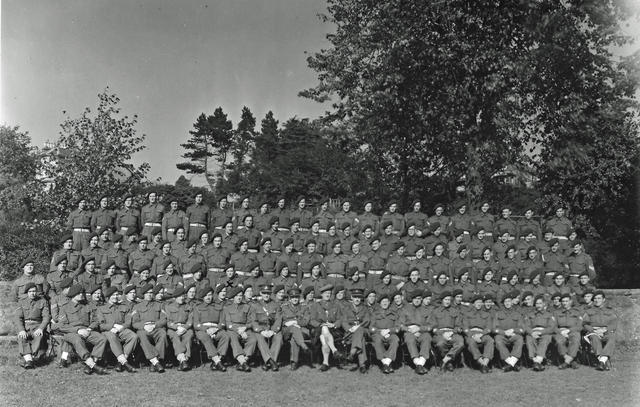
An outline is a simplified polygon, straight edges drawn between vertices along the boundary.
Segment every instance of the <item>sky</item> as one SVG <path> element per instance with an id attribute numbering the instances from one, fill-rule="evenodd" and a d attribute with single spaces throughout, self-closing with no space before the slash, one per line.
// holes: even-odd
<path id="1" fill-rule="evenodd" d="M 174 167 L 184 150 L 178 145 L 187 140 L 189 131 L 200 112 L 211 114 L 220 105 L 236 126 L 242 107 L 248 106 L 256 117 L 258 130 L 262 118 L 270 109 L 281 123 L 294 116 L 316 118 L 328 107 L 296 96 L 298 92 L 317 83 L 316 73 L 307 67 L 305 51 L 313 53 L 329 45 L 325 37 L 332 27 L 320 21 L 316 14 L 327 11 L 325 0 L 58 0 L 54 1 L 2 0 L 1 23 L 2 90 L 0 124 L 19 125 L 22 131 L 28 131 L 34 145 L 41 146 L 48 140 L 56 141 L 66 110 L 72 118 L 80 116 L 84 108 L 97 106 L 97 95 L 107 87 L 121 99 L 123 114 L 140 116 L 137 131 L 146 135 L 147 149 L 136 156 L 136 161 L 151 163 L 150 179 L 161 177 L 163 182 L 173 183 L 182 173 Z M 195 177 L 193 184 L 203 185 L 205 180 Z"/>
<path id="2" fill-rule="evenodd" d="M 96 107 L 98 94 L 107 87 L 120 97 L 123 114 L 139 116 L 138 133 L 146 134 L 147 149 L 136 155 L 135 162 L 150 162 L 149 179 L 172 183 L 183 173 L 174 168 L 184 150 L 179 146 L 189 138 L 188 132 L 201 112 L 211 114 L 220 105 L 236 125 L 243 106 L 248 106 L 256 116 L 258 127 L 267 111 L 272 110 L 281 123 L 294 116 L 316 118 L 330 107 L 297 96 L 298 91 L 317 84 L 317 74 L 307 67 L 305 51 L 313 53 L 329 46 L 325 36 L 332 26 L 321 22 L 317 14 L 326 11 L 326 0 L 1 0 L 1 27 L 0 124 L 20 125 L 21 131 L 28 131 L 34 145 L 41 146 L 48 140 L 56 140 L 66 110 L 71 117 L 79 117 L 85 107 Z M 626 55 L 639 48 L 640 24 L 635 20 L 624 27 L 628 34 L 636 38 L 636 44 L 614 51 L 620 55 Z M 191 179 L 195 185 L 205 185 L 203 176 Z"/>

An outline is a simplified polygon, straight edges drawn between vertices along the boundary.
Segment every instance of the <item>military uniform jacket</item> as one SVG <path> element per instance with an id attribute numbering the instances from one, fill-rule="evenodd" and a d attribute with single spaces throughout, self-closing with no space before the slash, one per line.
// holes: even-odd
<path id="1" fill-rule="evenodd" d="M 191 311 L 193 326 L 195 330 L 205 330 L 213 326 L 211 324 L 215 324 L 216 327 L 222 328 L 224 327 L 223 314 L 223 310 L 224 304 L 221 302 L 213 302 L 209 304 L 203 302 L 194 306 Z"/>
<path id="2" fill-rule="evenodd" d="M 154 301 L 148 301 L 144 300 L 134 306 L 131 313 L 131 324 L 134 329 L 138 330 L 143 329 L 145 323 L 154 323 L 158 329 L 159 328 L 165 327 L 167 323 L 165 311 L 163 310 L 162 303 Z"/>
<path id="3" fill-rule="evenodd" d="M 47 294 L 49 287 L 49 285 L 42 274 L 35 274 L 29 275 L 23 274 L 15 280 L 12 284 L 11 291 L 11 300 L 15 302 L 22 299 L 27 298 L 27 294 L 23 291 L 27 283 L 32 283 L 36 284 L 36 289 L 38 294 Z"/>
<path id="4" fill-rule="evenodd" d="M 407 331 L 409 326 L 415 325 L 420 327 L 420 332 L 426 332 L 431 330 L 428 326 L 427 322 L 428 314 L 426 309 L 421 304 L 417 307 L 412 304 L 407 304 L 407 306 L 403 307 L 402 311 L 400 312 L 398 320 L 401 330 Z"/>
<path id="5" fill-rule="evenodd" d="M 442 330 L 440 329 L 459 331 L 461 327 L 461 317 L 458 310 L 452 306 L 448 307 L 440 306 L 433 311 L 430 316 L 428 320 L 428 324 L 432 329 L 437 330 Z"/>
<path id="6" fill-rule="evenodd" d="M 50 266 L 50 272 L 56 271 L 57 267 L 54 263 L 55 259 L 62 255 L 66 255 L 67 261 L 67 270 L 73 270 L 77 269 L 82 262 L 82 256 L 80 252 L 81 251 L 60 249 L 54 252 Z"/>
<path id="7" fill-rule="evenodd" d="M 100 286 L 103 291 L 106 287 L 103 275 L 98 272 L 91 273 L 84 271 L 75 277 L 76 283 L 80 285 L 87 291 L 91 288 L 96 286 Z"/>
<path id="8" fill-rule="evenodd" d="M 170 275 L 168 274 L 164 274 L 157 278 L 157 283 L 163 286 L 169 293 L 173 293 L 177 287 L 184 285 L 183 278 L 178 274 L 174 272 L 174 273 Z"/>
<path id="9" fill-rule="evenodd" d="M 118 324 L 124 326 L 124 328 L 130 328 L 130 321 L 128 316 L 129 308 L 123 304 L 114 304 L 106 303 L 96 308 L 95 313 L 95 319 L 99 325 L 100 330 L 103 332 L 110 331 L 114 326 L 114 324 Z"/>
<path id="10" fill-rule="evenodd" d="M 239 327 L 249 327 L 250 323 L 248 319 L 250 310 L 250 305 L 245 303 L 238 304 L 233 303 L 226 305 L 223 309 L 224 324 L 227 328 L 229 330 L 237 331 Z"/>
<path id="11" fill-rule="evenodd" d="M 217 227 L 224 228 L 225 224 L 232 221 L 233 216 L 233 212 L 231 208 L 226 208 L 222 209 L 218 207 L 212 210 L 210 214 L 210 223 L 211 221 L 210 229 L 213 229 Z"/>
<path id="12" fill-rule="evenodd" d="M 367 270 L 384 270 L 387 260 L 388 256 L 388 252 L 384 251 L 381 248 L 376 251 L 371 251 L 368 261 L 367 266 Z"/>
<path id="13" fill-rule="evenodd" d="M 333 323 L 338 325 L 341 317 L 341 311 L 339 306 L 332 301 L 319 301 L 321 302 L 316 302 L 311 305 L 311 314 L 310 325 L 317 328 L 318 327 L 325 323 Z"/>
<path id="14" fill-rule="evenodd" d="M 60 272 L 62 271 L 57 271 L 51 272 L 47 275 L 48 284 L 51 288 L 56 294 L 60 294 L 62 290 L 60 287 L 60 283 L 61 283 L 63 279 L 70 277 L 74 278 L 74 273 L 70 271 Z"/>
<path id="15" fill-rule="evenodd" d="M 69 216 L 66 224 L 67 228 L 72 229 L 77 228 L 81 228 L 89 230 L 91 225 L 91 211 L 76 209 L 71 212 Z"/>
<path id="16" fill-rule="evenodd" d="M 552 229 L 554 236 L 563 236 L 567 237 L 570 233 L 570 231 L 573 227 L 571 222 L 568 218 L 564 217 L 559 218 L 556 216 L 546 221 L 546 228 Z"/>
<path id="17" fill-rule="evenodd" d="M 128 263 L 130 271 L 139 271 L 145 268 L 151 269 L 155 255 L 152 251 L 148 250 L 142 251 L 138 249 L 134 251 L 129 255 Z"/>
<path id="18" fill-rule="evenodd" d="M 513 307 L 509 309 L 503 308 L 497 310 L 494 315 L 493 322 L 493 329 L 496 334 L 503 335 L 506 330 L 512 329 L 519 334 L 524 334 L 524 319 L 519 309 Z"/>
<path id="19" fill-rule="evenodd" d="M 275 332 L 279 332 L 282 326 L 282 315 L 279 304 L 273 301 L 266 302 L 262 300 L 251 303 L 248 319 L 254 332 L 258 333 L 264 330 L 271 330 Z"/>
<path id="20" fill-rule="evenodd" d="M 405 245 L 405 254 L 408 256 L 415 256 L 416 251 L 420 248 L 425 246 L 425 240 L 419 237 L 415 236 L 410 236 L 408 235 L 400 239 Z"/>
<path id="21" fill-rule="evenodd" d="M 116 211 L 116 227 L 119 231 L 122 228 L 133 228 L 138 230 L 140 221 L 140 212 L 136 209 L 124 207 Z"/>
<path id="22" fill-rule="evenodd" d="M 256 255 L 257 259 L 260 265 L 260 269 L 264 272 L 275 272 L 276 268 L 277 259 L 277 255 L 272 252 L 268 252 L 262 251 Z"/>
<path id="23" fill-rule="evenodd" d="M 550 311 L 546 310 L 539 311 L 535 308 L 534 311 L 526 316 L 525 319 L 527 329 L 527 333 L 531 333 L 538 328 L 542 328 L 542 334 L 547 335 L 552 334 L 556 332 L 557 325 L 555 319 L 553 315 Z"/>
<path id="24" fill-rule="evenodd" d="M 49 309 L 49 305 L 45 299 L 36 297 L 36 298 L 32 300 L 28 298 L 20 299 L 15 314 L 16 327 L 20 330 L 26 330 L 25 326 L 25 322 L 39 323 L 38 329 L 40 329 L 44 331 L 51 320 L 51 317 Z"/>
<path id="25" fill-rule="evenodd" d="M 234 264 L 234 269 L 237 271 L 246 272 L 250 271 L 249 268 L 252 263 L 256 261 L 256 257 L 254 253 L 244 252 L 239 251 L 234 253 L 231 257 L 231 263 Z"/>
<path id="26" fill-rule="evenodd" d="M 319 228 L 322 230 L 328 230 L 330 226 L 335 224 L 335 219 L 333 214 L 327 211 L 320 211 L 315 217 L 315 219 L 318 219 L 319 223 Z"/>
<path id="27" fill-rule="evenodd" d="M 495 226 L 494 235 L 503 233 L 507 230 L 511 236 L 517 236 L 517 231 L 518 231 L 516 222 L 512 219 L 502 217 L 495 222 Z"/>
<path id="28" fill-rule="evenodd" d="M 163 269 L 163 265 L 166 261 L 170 260 L 174 266 L 174 271 L 179 273 L 179 267 L 180 263 L 178 258 L 172 255 L 167 255 L 161 254 L 155 257 L 154 256 L 152 263 L 150 271 L 152 276 L 157 276 L 165 274 L 165 270 Z"/>
<path id="29" fill-rule="evenodd" d="M 468 312 L 464 314 L 462 319 L 463 323 L 463 329 L 466 334 L 482 333 L 483 335 L 490 334 L 493 329 L 493 318 L 492 314 L 484 309 L 477 310 L 474 308 L 473 310 Z"/>
<path id="30" fill-rule="evenodd" d="M 486 232 L 490 233 L 494 233 L 495 218 L 492 214 L 483 212 L 479 212 L 473 219 L 474 224 L 479 228 L 483 228 Z"/>
<path id="31" fill-rule="evenodd" d="M 89 328 L 95 331 L 98 327 L 98 320 L 92 319 L 93 315 L 92 306 L 89 304 L 85 304 L 77 303 L 73 301 L 70 301 L 60 309 L 60 317 L 59 322 L 61 331 L 67 333 L 77 333 L 78 330 L 82 328 Z"/>
<path id="32" fill-rule="evenodd" d="M 610 333 L 614 333 L 617 328 L 617 316 L 613 308 L 606 306 L 597 307 L 593 306 L 586 310 L 583 319 L 583 325 L 587 332 L 593 332 L 593 329 L 597 327 L 605 327 Z"/>
<path id="33" fill-rule="evenodd" d="M 208 268 L 224 268 L 229 263 L 231 256 L 228 250 L 221 246 L 217 248 L 211 247 L 202 255 L 205 256 L 205 262 Z"/>
<path id="34" fill-rule="evenodd" d="M 165 209 L 163 205 L 158 203 L 153 204 L 148 204 L 143 206 L 140 214 L 141 226 L 145 226 L 146 223 L 161 223 Z"/>
<path id="35" fill-rule="evenodd" d="M 332 253 L 323 258 L 323 263 L 325 267 L 327 275 L 332 274 L 338 274 L 344 276 L 345 274 L 347 261 L 346 257 L 342 254 L 337 255 Z"/>
<path id="36" fill-rule="evenodd" d="M 441 256 L 433 256 L 429 261 L 430 265 L 430 269 L 433 276 L 436 276 L 443 272 L 449 275 L 450 269 L 450 260 L 443 255 Z"/>
<path id="37" fill-rule="evenodd" d="M 304 327 L 309 325 L 310 319 L 310 309 L 302 304 L 294 305 L 290 302 L 286 302 L 281 305 L 281 310 L 282 322 L 285 323 L 291 321 L 296 321 L 300 327 Z"/>
<path id="38" fill-rule="evenodd" d="M 409 274 L 409 263 L 406 258 L 402 257 L 395 253 L 394 255 L 390 256 L 384 268 L 389 271 L 393 276 L 397 276 L 406 278 Z"/>
<path id="39" fill-rule="evenodd" d="M 169 329 L 177 330 L 180 325 L 187 329 L 191 328 L 193 324 L 192 321 L 192 316 L 189 311 L 185 304 L 179 304 L 173 301 L 164 305 L 164 310 L 166 315 L 167 325 Z"/>
<path id="40" fill-rule="evenodd" d="M 110 229 L 115 226 L 116 213 L 113 210 L 100 208 L 92 212 L 90 223 L 92 232 L 98 232 L 105 229 L 105 228 Z"/>
<path id="41" fill-rule="evenodd" d="M 412 221 L 415 225 L 416 230 L 422 231 L 427 228 L 428 223 L 428 219 L 427 215 L 422 212 L 411 211 L 404 214 L 405 222 L 406 226 Z"/>
<path id="42" fill-rule="evenodd" d="M 345 331 L 351 328 L 352 326 L 359 325 L 365 328 L 369 327 L 370 321 L 370 315 L 368 307 L 362 303 L 357 306 L 353 303 L 349 303 L 341 308 L 341 320 L 342 326 Z"/>
<path id="43" fill-rule="evenodd" d="M 128 269 L 128 254 L 123 248 L 117 249 L 114 247 L 108 250 L 103 254 L 102 259 L 102 263 L 101 268 L 106 271 L 106 264 L 111 260 L 115 260 L 116 266 L 120 269 Z"/>
<path id="44" fill-rule="evenodd" d="M 583 323 L 582 314 L 578 309 L 573 308 L 567 309 L 563 309 L 554 312 L 554 317 L 556 321 L 559 333 L 562 328 L 568 328 L 572 332 L 580 333 L 582 331 L 582 327 Z"/>
<path id="45" fill-rule="evenodd" d="M 303 209 L 297 208 L 298 209 L 291 211 L 291 216 L 295 218 L 296 217 L 300 219 L 300 227 L 303 228 L 307 229 L 311 227 L 311 223 L 313 220 L 313 215 L 311 211 L 307 209 Z"/>
<path id="46" fill-rule="evenodd" d="M 385 309 L 378 305 L 372 311 L 370 315 L 370 327 L 372 332 L 383 329 L 389 329 L 396 334 L 398 331 L 398 315 L 396 311 L 390 306 L 389 308 Z"/>
<path id="47" fill-rule="evenodd" d="M 169 229 L 173 229 L 174 233 L 176 228 L 183 227 L 185 231 L 189 229 L 189 222 L 190 220 L 186 213 L 181 210 L 170 210 L 165 213 L 162 219 L 162 230 L 163 240 L 167 241 L 167 232 L 169 232 Z"/>
<path id="48" fill-rule="evenodd" d="M 195 203 L 186 208 L 186 216 L 190 223 L 197 223 L 209 228 L 209 215 L 210 209 L 208 205 L 204 204 L 195 204 Z"/>
<path id="49" fill-rule="evenodd" d="M 259 249 L 260 243 L 262 237 L 261 232 L 254 228 L 253 227 L 249 228 L 243 226 L 238 228 L 237 235 L 239 239 L 244 238 L 248 239 L 248 248 L 256 250 Z"/>

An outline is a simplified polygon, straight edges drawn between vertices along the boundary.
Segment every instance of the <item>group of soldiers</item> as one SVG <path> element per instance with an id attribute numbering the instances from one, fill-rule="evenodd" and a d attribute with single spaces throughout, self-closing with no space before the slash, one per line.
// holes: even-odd
<path id="1" fill-rule="evenodd" d="M 399 347 L 405 345 L 416 373 L 426 374 L 428 362 L 450 372 L 466 347 L 471 359 L 468 364 L 485 374 L 495 365 L 506 371 L 519 371 L 523 364 L 544 371 L 549 347 L 554 343 L 559 368 L 578 368 L 577 355 L 584 344 L 597 356 L 597 370 L 608 370 L 615 344 L 616 314 L 606 303 L 605 292 L 595 289 L 596 269 L 560 206 L 553 217 L 540 224 L 529 209 L 518 222 L 511 218 L 511 210 L 505 207 L 497 220 L 484 202 L 477 214 L 470 215 L 465 204 L 458 205 L 451 216 L 444 215 L 444 205 L 436 205 L 432 217 L 424 213 L 418 200 L 404 216 L 398 212 L 398 202 L 390 202 L 382 217 L 372 213 L 373 202 L 365 202 L 363 214 L 352 212 L 350 201 L 344 201 L 336 214 L 329 210 L 329 200 L 322 201 L 316 214 L 307 208 L 305 197 L 298 198 L 292 211 L 283 197 L 272 210 L 265 201 L 253 212 L 248 198 L 241 199 L 239 209 L 229 209 L 226 198 L 221 198 L 213 210 L 203 203 L 201 193 L 184 212 L 173 199 L 167 211 L 154 191 L 140 211 L 132 207 L 133 196 L 125 196 L 123 209 L 109 210 L 107 197 L 100 198 L 100 208 L 91 212 L 82 198 L 67 220 L 72 233 L 61 238 L 62 248 L 54 253 L 48 273 L 35 273 L 33 260 L 24 261 L 23 274 L 13 284 L 20 356 L 25 369 L 33 368 L 42 360 L 50 333 L 61 337 L 59 366 L 67 367 L 72 350 L 85 362 L 85 373 L 106 374 L 103 363 L 107 346 L 117 361 L 116 370 L 135 372 L 130 360 L 139 344 L 151 370 L 162 373 L 170 342 L 179 371 L 191 369 L 193 345 L 199 344 L 206 352 L 212 370 L 225 371 L 232 355 L 238 370 L 248 371 L 257 346 L 262 369 L 278 371 L 282 345 L 288 343 L 291 370 L 299 367 L 300 353 L 319 345 L 322 355 L 321 372 L 333 364 L 353 363 L 353 370 L 367 373 L 371 360 L 366 347 L 370 343 L 383 373 L 393 372 Z"/>

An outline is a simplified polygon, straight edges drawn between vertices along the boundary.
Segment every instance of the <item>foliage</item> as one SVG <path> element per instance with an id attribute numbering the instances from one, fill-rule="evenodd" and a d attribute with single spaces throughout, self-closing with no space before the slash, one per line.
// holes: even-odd
<path id="1" fill-rule="evenodd" d="M 74 119 L 67 117 L 61 125 L 60 137 L 52 150 L 48 151 L 43 162 L 43 176 L 46 186 L 34 188 L 34 198 L 39 215 L 61 224 L 75 206 L 80 197 L 96 202 L 102 194 L 113 198 L 120 197 L 125 193 L 130 191 L 144 180 L 149 169 L 149 164 L 145 163 L 137 166 L 131 163 L 132 156 L 144 149 L 145 136 L 136 134 L 137 116 L 122 116 L 118 103 L 120 99 L 106 90 L 98 95 L 98 105 L 93 116 L 90 108 L 86 108 L 80 116 Z"/>
<path id="2" fill-rule="evenodd" d="M 48 222 L 39 221 L 31 224 L 18 223 L 14 222 L 4 223 L 0 223 L 0 280 L 12 280 L 18 277 L 22 272 L 20 265 L 26 259 L 33 259 L 35 263 L 35 269 L 37 273 L 47 273 L 53 252 L 59 247 L 60 230 Z"/>

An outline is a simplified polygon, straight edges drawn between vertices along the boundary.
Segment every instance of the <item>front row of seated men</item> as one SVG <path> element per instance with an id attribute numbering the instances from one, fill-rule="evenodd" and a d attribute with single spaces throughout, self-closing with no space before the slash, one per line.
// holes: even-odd
<path id="1" fill-rule="evenodd" d="M 534 371 L 543 371 L 548 348 L 553 342 L 560 358 L 559 368 L 578 368 L 576 359 L 582 341 L 589 343 L 598 360 L 597 370 L 608 370 L 615 344 L 616 314 L 607 304 L 603 291 L 595 291 L 592 306 L 573 307 L 571 294 L 562 294 L 560 307 L 548 306 L 543 295 L 536 296 L 532 307 L 517 303 L 518 293 L 506 294 L 496 307 L 493 297 L 476 295 L 468 305 L 454 304 L 449 290 L 440 294 L 437 305 L 431 304 L 430 294 L 422 289 L 407 293 L 405 300 L 392 301 L 393 294 L 381 294 L 374 300 L 360 289 L 351 290 L 347 298 L 337 298 L 333 285 L 328 284 L 315 291 L 291 288 L 285 297 L 280 286 L 276 296 L 271 285 L 262 286 L 258 299 L 247 298 L 242 287 L 202 287 L 195 298 L 187 297 L 187 290 L 181 286 L 165 298 L 162 285 L 127 286 L 122 292 L 114 286 L 105 289 L 103 303 L 100 287 L 90 290 L 87 301 L 83 287 L 68 279 L 61 282 L 62 293 L 49 301 L 39 296 L 37 286 L 31 282 L 24 286 L 26 297 L 19 301 L 16 316 L 19 350 L 25 369 L 33 368 L 43 359 L 48 331 L 62 336 L 60 365 L 66 368 L 71 348 L 84 361 L 86 374 L 107 374 L 101 362 L 108 347 L 117 360 L 116 371 L 136 372 L 129 360 L 139 344 L 152 372 L 162 373 L 168 341 L 172 346 L 180 371 L 189 370 L 193 344 L 197 342 L 205 349 L 212 370 L 225 371 L 224 359 L 230 349 L 239 371 L 250 371 L 249 359 L 258 347 L 264 370 L 279 370 L 278 359 L 283 343 L 289 342 L 291 369 L 298 369 L 300 351 L 305 352 L 313 341 L 319 341 L 322 355 L 321 371 L 329 370 L 331 356 L 335 363 L 354 362 L 353 369 L 365 373 L 370 368 L 365 344 L 370 341 L 383 373 L 391 373 L 402 338 L 417 374 L 427 374 L 427 361 L 438 354 L 443 371 L 452 371 L 456 359 L 465 346 L 473 359 L 470 365 L 483 373 L 489 372 L 492 365 L 501 364 L 504 372 L 521 370 L 524 346 Z M 494 348 L 498 351 L 500 362 L 493 364 Z M 342 343 L 348 351 L 343 353 L 338 348 Z"/>

